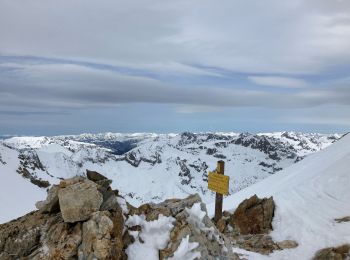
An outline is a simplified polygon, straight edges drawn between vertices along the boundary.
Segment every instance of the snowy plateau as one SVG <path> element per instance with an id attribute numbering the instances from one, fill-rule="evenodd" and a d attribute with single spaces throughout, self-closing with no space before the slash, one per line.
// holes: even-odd
<path id="1" fill-rule="evenodd" d="M 284 169 L 291 169 L 294 164 L 296 168 L 304 158 L 327 147 L 337 141 L 343 135 L 337 134 L 311 134 L 288 132 L 254 134 L 244 133 L 192 133 L 186 132 L 181 134 L 157 134 L 147 133 L 125 134 L 112 133 L 46 137 L 7 137 L 0 140 L 0 172 L 1 176 L 0 201 L 1 208 L 0 223 L 8 221 L 35 209 L 35 202 L 44 199 L 46 195 L 46 190 L 50 185 L 59 183 L 63 179 L 78 175 L 85 175 L 86 169 L 98 171 L 113 181 L 112 188 L 117 190 L 132 204 L 136 206 L 146 202 L 159 202 L 169 198 L 183 198 L 191 194 L 198 193 L 206 204 L 214 202 L 215 194 L 207 188 L 208 171 L 215 169 L 218 160 L 225 160 L 225 174 L 230 176 L 230 194 L 248 190 L 246 188 L 271 176 L 278 176 L 283 179 Z M 271 189 L 272 194 L 276 189 L 274 185 L 264 187 L 266 192 Z M 297 181 L 290 177 L 291 184 Z M 294 178 L 301 178 L 303 172 Z M 234 202 L 239 203 L 240 199 Z"/>

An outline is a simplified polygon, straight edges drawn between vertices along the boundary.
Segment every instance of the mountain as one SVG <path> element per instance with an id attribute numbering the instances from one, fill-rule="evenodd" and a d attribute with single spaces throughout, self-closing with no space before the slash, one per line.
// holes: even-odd
<path id="1" fill-rule="evenodd" d="M 349 165 L 350 157 L 350 135 L 346 135 L 333 145 L 317 153 L 310 155 L 304 160 L 237 193 L 224 199 L 224 210 L 234 210 L 241 201 L 255 194 L 260 197 L 268 197 L 272 196 L 276 204 L 275 216 L 273 222 L 272 238 L 277 241 L 288 239 L 297 241 L 299 246 L 293 249 L 280 251 L 276 251 L 268 257 L 242 250 L 237 250 L 249 259 L 311 259 L 317 250 L 330 247 L 336 247 L 350 242 L 350 223 L 345 221 L 350 221 L 350 191 L 349 187 L 350 179 Z M 214 212 L 214 205 L 210 204 L 207 209 L 213 216 Z M 331 258 L 318 258 L 322 260 Z"/>
<path id="2" fill-rule="evenodd" d="M 87 169 L 101 172 L 113 181 L 112 188 L 120 190 L 122 195 L 126 197 L 131 204 L 138 205 L 145 202 L 159 202 L 167 198 L 182 198 L 194 193 L 199 193 L 205 203 L 212 202 L 215 194 L 207 189 L 207 174 L 209 170 L 215 170 L 217 160 L 222 160 L 226 161 L 225 174 L 230 176 L 230 195 L 274 174 L 301 160 L 309 154 L 316 152 L 328 146 L 340 138 L 340 135 L 309 134 L 286 132 L 257 134 L 241 133 L 192 133 L 186 132 L 181 134 L 119 134 L 112 133 L 46 137 L 12 137 L 0 141 L 0 167 L 1 179 L 0 201 L 9 207 L 9 215 L 2 214 L 0 222 L 23 214 L 34 207 L 34 203 L 38 200 L 43 199 L 46 188 L 53 184 L 57 184 L 60 180 L 77 175 L 84 175 Z M 28 194 L 23 201 L 17 200 L 23 193 Z"/>

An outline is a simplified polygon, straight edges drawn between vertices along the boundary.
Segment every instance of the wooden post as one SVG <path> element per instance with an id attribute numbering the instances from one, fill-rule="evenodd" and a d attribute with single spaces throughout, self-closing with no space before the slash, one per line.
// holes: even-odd
<path id="1" fill-rule="evenodd" d="M 215 206 L 215 214 L 214 221 L 216 222 L 222 218 L 223 197 L 223 195 L 217 192 L 216 191 Z M 224 175 L 224 161 L 221 160 L 217 162 L 217 166 L 216 173 Z"/>

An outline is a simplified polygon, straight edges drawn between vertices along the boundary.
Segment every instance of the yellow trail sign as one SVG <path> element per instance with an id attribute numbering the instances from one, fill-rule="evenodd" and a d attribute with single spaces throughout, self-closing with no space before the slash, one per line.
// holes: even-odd
<path id="1" fill-rule="evenodd" d="M 229 176 L 224 175 L 213 172 L 209 172 L 208 177 L 208 188 L 211 190 L 224 195 L 228 195 L 229 183 Z"/>

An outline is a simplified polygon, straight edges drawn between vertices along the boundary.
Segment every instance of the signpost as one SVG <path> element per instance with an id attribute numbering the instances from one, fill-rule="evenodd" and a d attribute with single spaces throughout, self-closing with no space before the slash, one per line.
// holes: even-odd
<path id="1" fill-rule="evenodd" d="M 223 195 L 228 195 L 229 185 L 229 176 L 225 176 L 224 173 L 224 160 L 223 162 L 222 160 L 217 162 L 217 168 L 215 172 L 209 172 L 208 177 L 208 188 L 211 190 L 216 192 L 215 207 L 215 214 L 214 221 L 216 222 L 221 219 L 222 215 Z"/>

